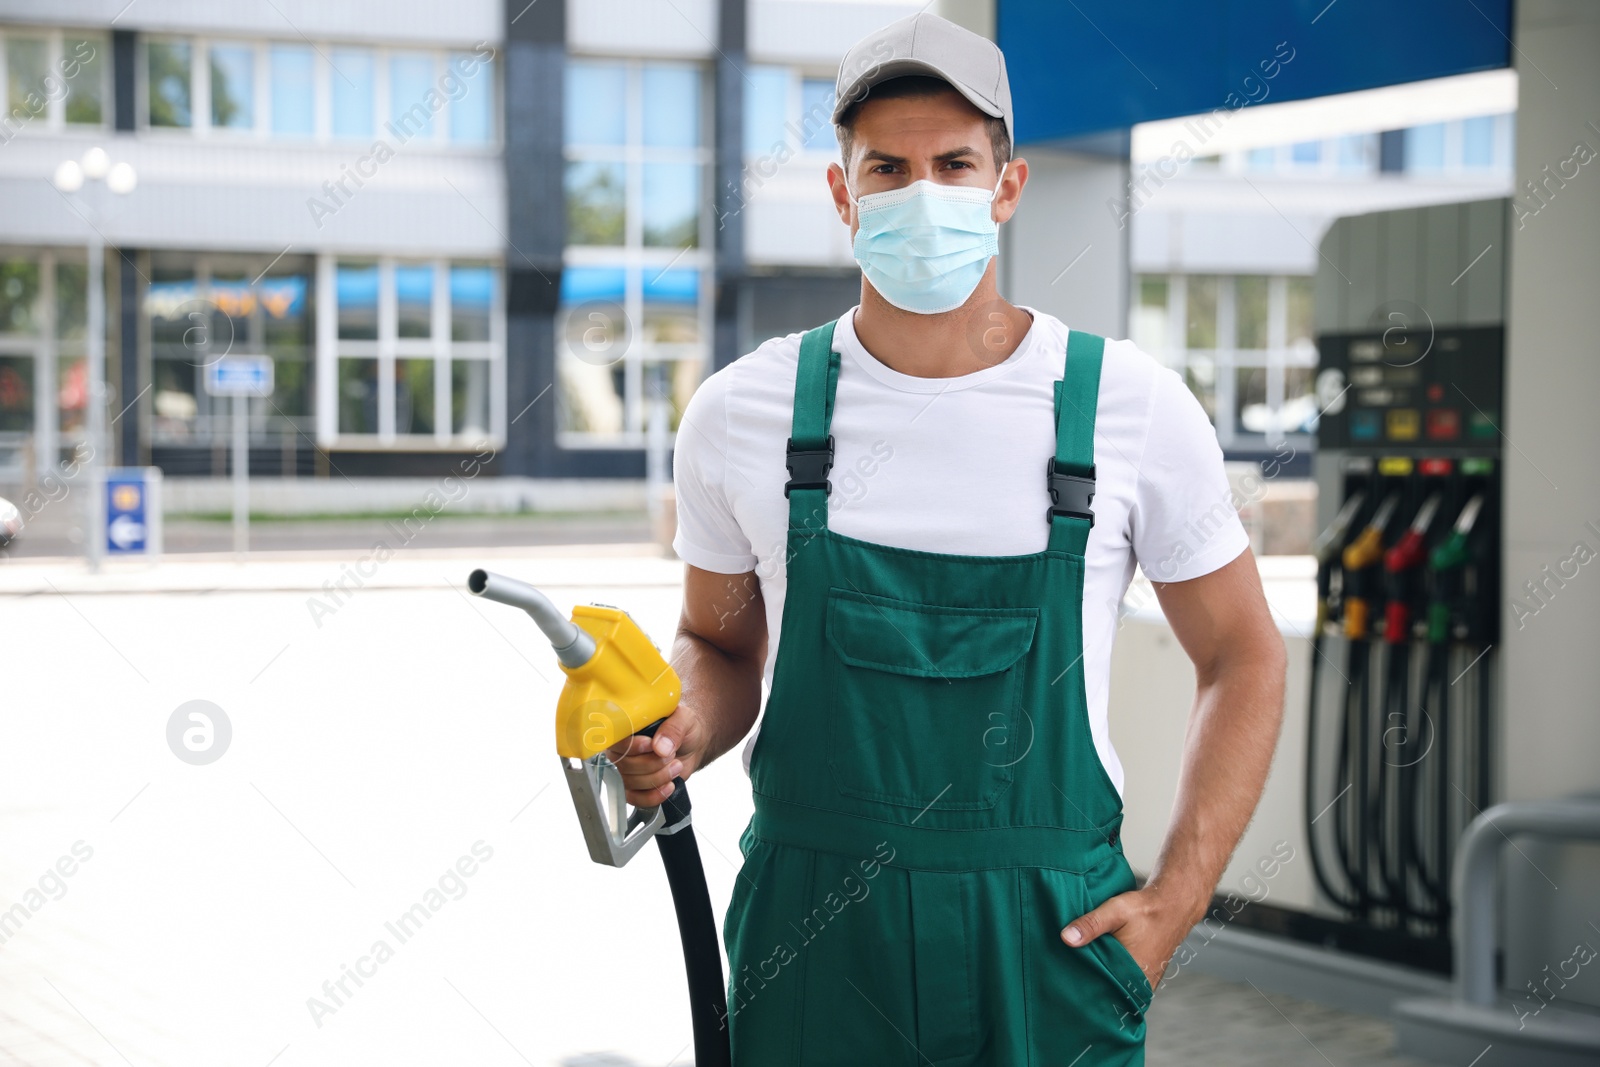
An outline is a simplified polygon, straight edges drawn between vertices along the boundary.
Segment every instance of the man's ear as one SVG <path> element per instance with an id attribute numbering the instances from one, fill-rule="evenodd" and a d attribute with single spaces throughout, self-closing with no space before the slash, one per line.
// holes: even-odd
<path id="1" fill-rule="evenodd" d="M 840 219 L 847 227 L 852 224 L 852 206 L 842 167 L 839 163 L 830 163 L 827 169 L 826 175 L 830 193 Z"/>
<path id="2" fill-rule="evenodd" d="M 1013 215 L 1019 206 L 1022 192 L 1028 178 L 1028 165 L 1025 159 L 1014 157 L 1009 163 L 1000 181 L 999 190 L 994 199 L 993 215 L 996 223 L 1006 223 Z"/>

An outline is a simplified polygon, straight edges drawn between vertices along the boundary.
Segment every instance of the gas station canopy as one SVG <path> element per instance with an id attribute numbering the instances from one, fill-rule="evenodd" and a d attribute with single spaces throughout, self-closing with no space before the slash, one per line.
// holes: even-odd
<path id="1" fill-rule="evenodd" d="M 1302 99 L 1510 66 L 1511 0 L 1410 0 L 1402 4 L 1373 5 L 1362 0 L 1223 0 L 1198 5 L 1189 0 L 1150 0 L 1137 4 L 1063 0 L 998 0 L 996 37 L 1005 53 L 1015 109 L 1017 142 L 1126 153 L 1126 130 L 1138 123 L 1260 103 Z"/>

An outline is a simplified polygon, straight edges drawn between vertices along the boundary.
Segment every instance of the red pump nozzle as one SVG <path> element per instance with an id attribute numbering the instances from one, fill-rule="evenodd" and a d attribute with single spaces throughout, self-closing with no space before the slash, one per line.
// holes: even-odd
<path id="1" fill-rule="evenodd" d="M 1427 557 L 1425 538 L 1442 501 L 1442 494 L 1435 492 L 1426 499 L 1410 526 L 1397 542 L 1384 553 L 1384 566 L 1389 575 L 1400 575 L 1421 565 Z M 1410 625 L 1410 607 L 1401 597 L 1392 596 L 1386 604 L 1384 638 L 1387 643 L 1396 644 L 1405 640 Z"/>

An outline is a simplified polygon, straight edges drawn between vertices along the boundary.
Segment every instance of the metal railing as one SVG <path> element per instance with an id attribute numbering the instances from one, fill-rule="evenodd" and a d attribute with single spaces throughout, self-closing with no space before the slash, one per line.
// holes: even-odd
<path id="1" fill-rule="evenodd" d="M 1493 1007 L 1498 993 L 1495 962 L 1498 945 L 1496 913 L 1497 863 L 1501 850 L 1518 834 L 1573 840 L 1600 840 L 1600 799 L 1577 798 L 1544 802 L 1513 802 L 1498 804 L 1482 812 L 1468 826 L 1461 839 L 1453 873 L 1455 897 L 1459 903 L 1453 933 L 1458 968 L 1457 997 L 1466 1004 Z"/>

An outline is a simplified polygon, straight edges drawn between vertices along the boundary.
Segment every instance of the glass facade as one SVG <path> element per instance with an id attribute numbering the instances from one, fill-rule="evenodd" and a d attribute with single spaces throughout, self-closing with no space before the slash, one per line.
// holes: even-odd
<path id="1" fill-rule="evenodd" d="M 313 53 L 310 47 L 286 44 L 275 44 L 270 48 L 271 132 L 277 136 L 310 137 L 314 132 L 314 86 Z"/>
<path id="2" fill-rule="evenodd" d="M 150 39 L 145 42 L 145 79 L 147 87 L 147 122 L 152 127 L 189 128 L 193 120 L 192 100 L 193 92 L 192 50 L 189 41 Z"/>
<path id="3" fill-rule="evenodd" d="M 1317 415 L 1312 382 L 1317 355 L 1312 336 L 1312 277 L 1293 275 L 1144 274 L 1136 276 L 1130 318 L 1130 336 L 1140 347 L 1182 375 L 1215 425 L 1225 449 L 1260 449 L 1288 439 L 1309 440 Z"/>
<path id="4" fill-rule="evenodd" d="M 88 397 L 86 367 L 87 273 L 82 252 L 76 250 L 0 248 L 0 454 L 24 455 L 31 447 L 40 466 L 48 466 L 71 453 L 83 439 Z"/>
<path id="5" fill-rule="evenodd" d="M 225 351 L 268 352 L 277 360 L 278 392 L 252 407 L 252 432 L 352 448 L 457 447 L 506 423 L 504 273 L 479 247 L 345 242 L 322 246 L 258 247 L 236 252 L 141 252 L 137 304 L 149 370 L 148 436 L 159 445 L 214 444 L 227 427 L 203 389 L 206 361 Z M 711 362 L 715 216 L 713 95 L 709 63 L 648 55 L 569 54 L 564 65 L 562 174 L 566 241 L 554 334 L 557 444 L 571 449 L 640 447 L 661 400 L 671 429 Z M 261 39 L 174 29 L 134 33 L 133 118 L 139 136 L 164 145 L 212 137 L 222 144 L 293 142 L 290 157 L 315 144 L 352 160 L 377 139 L 491 157 L 500 140 L 499 65 L 488 51 L 445 42 L 302 38 L 281 27 Z M 1310 282 L 1259 271 L 1138 276 L 1130 332 L 1185 377 L 1230 447 L 1245 448 L 1308 430 Z M 5 261 L 0 296 L 0 434 L 39 424 L 42 396 L 62 432 L 82 422 L 83 267 L 71 255 L 24 252 Z M 46 128 L 109 127 L 114 113 L 110 37 L 87 30 L 0 26 L 0 77 L 12 125 L 34 121 Z M 801 158 L 796 175 L 835 158 L 832 72 L 801 63 L 754 63 L 743 70 L 743 153 L 760 179 L 766 157 Z M 1405 169 L 1426 177 L 1509 169 L 1512 116 L 1489 115 L 1404 130 Z M 1372 131 L 1205 156 L 1199 167 L 1354 179 L 1378 174 L 1380 135 Z M 778 232 L 780 255 L 746 253 L 755 274 L 802 266 L 837 284 L 854 271 L 835 240 L 800 251 L 781 209 L 787 180 L 740 189 L 741 204 L 767 197 L 745 220 L 746 235 Z M 467 186 L 438 196 L 476 196 Z"/>
<path id="6" fill-rule="evenodd" d="M 331 51 L 330 63 L 336 76 L 330 80 L 331 108 L 331 133 L 334 138 L 368 138 L 373 134 L 376 105 L 376 65 L 372 49 L 342 48 Z"/>
<path id="7" fill-rule="evenodd" d="M 197 38 L 141 36 L 142 126 L 154 129 L 248 132 L 268 138 L 371 141 L 381 135 L 391 144 L 492 145 L 498 141 L 497 65 L 492 54 L 362 46 L 319 47 L 302 41 L 214 41 Z M 99 97 L 86 88 L 79 94 L 78 115 L 100 114 Z M 26 42 L 19 38 L 20 72 L 34 62 Z M 85 65 L 79 77 L 88 80 L 98 68 Z"/>
<path id="8" fill-rule="evenodd" d="M 562 279 L 556 341 L 559 436 L 568 447 L 639 447 L 654 407 L 662 406 L 672 429 L 709 363 L 709 151 L 705 69 L 696 64 L 575 58 L 568 64 L 565 103 L 567 253 Z"/>
<path id="9" fill-rule="evenodd" d="M 378 259 L 328 259 L 325 266 L 333 281 L 335 340 L 326 356 L 334 397 L 333 407 L 319 429 L 319 436 L 347 445 L 362 446 L 393 444 L 400 447 L 473 446 L 496 433 L 496 412 L 503 412 L 504 311 L 499 267 L 482 261 Z"/>
<path id="10" fill-rule="evenodd" d="M 274 358 L 274 395 L 249 400 L 250 427 L 253 437 L 299 437 L 313 430 L 315 278 L 312 258 L 287 254 L 273 263 L 271 256 L 161 252 L 152 253 L 141 305 L 149 336 L 151 395 L 151 442 L 161 446 L 226 442 L 231 426 L 231 402 L 210 396 L 205 389 L 205 368 L 217 360 L 232 354 L 265 354 Z"/>
<path id="11" fill-rule="evenodd" d="M 503 410 L 504 315 L 498 266 L 485 262 L 428 260 L 346 259 L 288 254 L 280 257 L 201 253 L 151 252 L 140 306 L 149 342 L 151 444 L 158 447 L 223 445 L 229 440 L 232 407 L 205 392 L 205 367 L 227 354 L 268 354 L 275 362 L 274 396 L 249 401 L 252 440 L 350 447 L 473 447 L 495 432 L 494 410 Z M 318 321 L 327 316 L 326 343 L 319 341 Z M 328 293 L 328 304 L 319 307 L 318 293 Z"/>
<path id="12" fill-rule="evenodd" d="M 1487 171 L 1509 172 L 1513 165 L 1514 114 L 1498 114 L 1422 125 L 1401 130 L 1404 147 L 1403 171 L 1425 176 L 1482 174 Z M 1379 133 L 1349 134 L 1321 140 L 1246 149 L 1200 160 L 1228 171 L 1355 175 L 1373 175 L 1379 171 Z"/>
<path id="13" fill-rule="evenodd" d="M 831 116 L 835 90 L 834 76 L 811 76 L 793 67 L 756 65 L 749 69 L 746 90 L 743 143 L 745 154 L 752 157 L 788 156 L 800 152 L 835 154 L 838 147 Z"/>
<path id="14" fill-rule="evenodd" d="M 254 129 L 256 118 L 254 97 L 256 48 L 249 44 L 217 44 L 211 45 L 208 51 L 209 65 L 210 124 L 213 128 Z"/>

